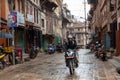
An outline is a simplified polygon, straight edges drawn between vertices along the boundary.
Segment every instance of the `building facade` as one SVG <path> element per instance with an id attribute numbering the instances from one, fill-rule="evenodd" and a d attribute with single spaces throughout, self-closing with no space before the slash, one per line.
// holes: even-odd
<path id="1" fill-rule="evenodd" d="M 0 0 L 0 36 L 1 34 L 0 38 L 0 44 L 4 44 L 4 46 L 14 46 L 15 50 L 16 48 L 20 48 L 21 49 L 23 54 L 24 54 L 26 49 L 30 48 L 33 46 L 35 46 L 39 48 L 40 49 L 47 49 L 48 44 L 52 43 L 56 45 L 57 44 L 60 42 L 61 42 L 62 36 L 62 0 L 24 0 Z M 2 35 L 3 32 L 9 33 L 9 38 L 6 38 L 6 37 Z M 11 21 L 11 20 L 15 22 L 13 24 Z"/>
<path id="2" fill-rule="evenodd" d="M 101 0 L 103 1 L 97 0 L 88 0 L 88 2 L 91 6 L 91 9 L 89 13 L 90 15 L 88 16 L 90 21 L 90 25 L 91 29 L 93 29 L 95 31 L 96 35 L 93 36 L 97 38 L 97 40 L 98 40 L 103 43 L 104 43 L 105 49 L 109 49 L 112 48 L 116 49 L 116 54 L 114 55 L 118 55 L 120 54 L 119 47 L 119 35 L 120 37 L 119 32 L 119 9 L 118 4 L 119 6 L 119 0 Z"/>

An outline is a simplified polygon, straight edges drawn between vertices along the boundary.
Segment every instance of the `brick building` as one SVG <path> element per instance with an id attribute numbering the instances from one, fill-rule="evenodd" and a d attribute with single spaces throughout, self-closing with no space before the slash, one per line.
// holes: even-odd
<path id="1" fill-rule="evenodd" d="M 103 1 L 99 0 L 88 0 L 88 2 L 91 6 L 91 8 L 90 12 L 93 12 L 88 14 L 90 14 L 90 16 L 88 16 L 89 19 L 91 23 L 90 24 L 91 29 L 95 29 L 94 30 L 96 34 L 95 37 L 99 38 L 96 40 L 98 40 L 104 43 L 105 49 L 109 49 L 112 48 L 116 49 L 116 55 L 119 55 L 120 53 L 120 46 L 119 46 L 120 44 L 118 40 L 119 40 L 119 35 L 120 37 L 119 30 L 119 13 L 120 15 L 119 10 L 119 0 L 101 0 Z"/>

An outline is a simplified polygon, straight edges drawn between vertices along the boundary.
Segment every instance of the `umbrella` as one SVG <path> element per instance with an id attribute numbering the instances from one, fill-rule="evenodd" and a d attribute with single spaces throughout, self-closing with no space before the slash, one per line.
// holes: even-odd
<path id="1" fill-rule="evenodd" d="M 0 32 L 0 38 L 13 38 L 13 35 L 11 33 L 5 32 Z"/>

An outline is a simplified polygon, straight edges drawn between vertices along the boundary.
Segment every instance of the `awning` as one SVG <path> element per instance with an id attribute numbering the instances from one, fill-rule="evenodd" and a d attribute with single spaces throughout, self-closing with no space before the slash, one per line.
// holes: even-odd
<path id="1" fill-rule="evenodd" d="M 13 38 L 13 35 L 11 33 L 5 32 L 0 32 L 0 38 Z"/>

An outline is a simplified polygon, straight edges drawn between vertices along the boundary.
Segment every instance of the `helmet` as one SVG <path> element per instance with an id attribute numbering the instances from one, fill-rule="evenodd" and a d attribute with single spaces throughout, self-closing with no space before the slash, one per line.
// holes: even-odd
<path id="1" fill-rule="evenodd" d="M 72 35 L 68 35 L 68 38 L 73 38 L 73 36 Z"/>

